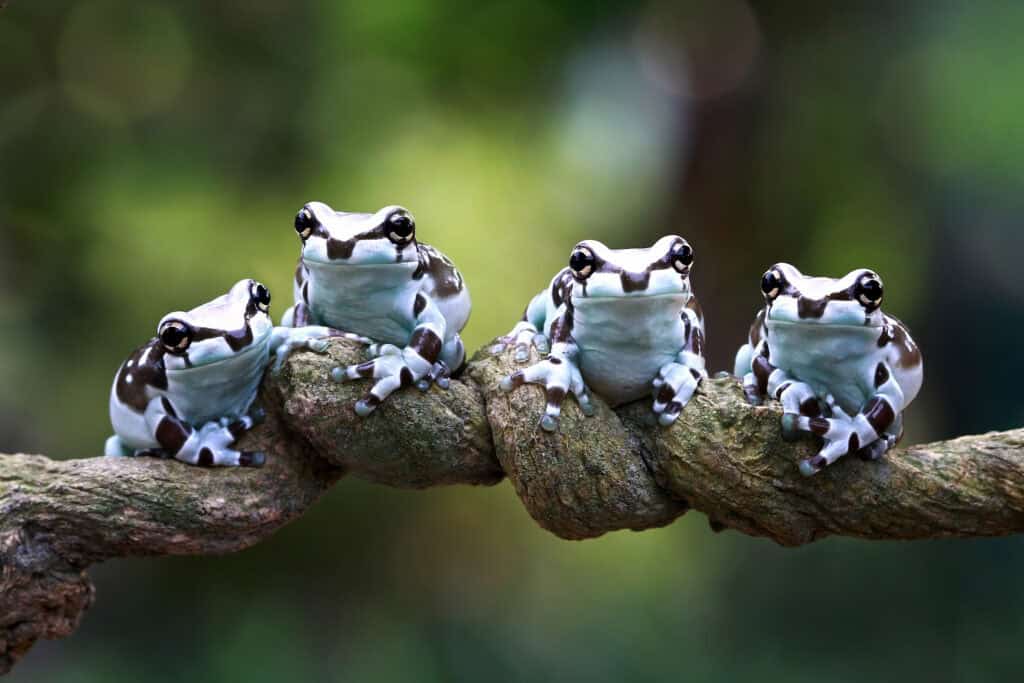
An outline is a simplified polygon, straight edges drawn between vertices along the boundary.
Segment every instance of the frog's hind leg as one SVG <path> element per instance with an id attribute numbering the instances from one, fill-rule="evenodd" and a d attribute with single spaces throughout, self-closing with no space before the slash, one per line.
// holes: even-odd
<path id="1" fill-rule="evenodd" d="M 216 422 L 207 423 L 198 430 L 179 418 L 173 406 L 166 397 L 157 397 L 150 402 L 145 412 L 146 422 L 156 441 L 167 456 L 189 464 L 203 466 L 228 466 L 261 467 L 265 462 L 265 455 L 258 452 L 238 451 L 229 447 L 257 423 L 252 416 L 246 416 L 226 426 Z"/>
<path id="2" fill-rule="evenodd" d="M 867 446 L 857 451 L 857 456 L 864 461 L 875 461 L 879 460 L 902 440 L 904 431 L 903 426 L 903 416 L 899 415 L 891 427 L 882 434 L 878 440 Z"/>
<path id="3" fill-rule="evenodd" d="M 426 375 L 416 382 L 416 386 L 422 391 L 427 391 L 433 382 L 442 389 L 449 389 L 451 377 L 461 372 L 465 364 L 466 352 L 460 336 L 456 334 L 453 338 L 445 342 L 438 361 L 434 363 Z"/>
<path id="4" fill-rule="evenodd" d="M 864 449 L 868 450 L 867 455 L 882 455 L 897 442 L 902 429 L 899 419 L 905 404 L 902 391 L 892 377 L 891 370 L 883 364 L 879 364 L 875 377 L 876 392 L 864 405 L 856 415 L 850 416 L 837 405 L 831 405 L 833 417 L 799 417 L 798 426 L 801 430 L 809 431 L 823 438 L 825 443 L 819 454 L 800 463 L 801 473 L 811 476 L 850 452 L 857 453 Z M 875 442 L 884 442 L 881 446 L 875 447 Z"/>

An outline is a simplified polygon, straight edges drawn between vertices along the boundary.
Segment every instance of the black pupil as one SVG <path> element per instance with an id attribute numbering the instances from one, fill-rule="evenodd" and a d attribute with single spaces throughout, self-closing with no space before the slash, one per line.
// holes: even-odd
<path id="1" fill-rule="evenodd" d="M 862 282 L 861 287 L 862 292 L 870 301 L 876 301 L 881 298 L 882 290 L 882 285 L 876 280 L 870 279 Z"/>
<path id="2" fill-rule="evenodd" d="M 582 250 L 578 250 L 573 252 L 570 258 L 570 268 L 577 272 L 584 270 L 587 266 L 592 264 L 592 257 L 586 252 Z"/>
<path id="3" fill-rule="evenodd" d="M 316 227 L 316 222 L 309 210 L 304 208 L 296 214 L 295 225 L 296 232 L 302 233 L 308 229 L 312 229 Z"/>
<path id="4" fill-rule="evenodd" d="M 392 231 L 401 237 L 405 237 L 412 233 L 413 229 L 413 222 L 409 215 L 399 213 L 391 216 L 389 220 Z"/>
<path id="5" fill-rule="evenodd" d="M 689 245 L 681 244 L 676 247 L 676 258 L 681 261 L 685 265 L 690 265 L 693 260 L 693 250 Z"/>
<path id="6" fill-rule="evenodd" d="M 181 328 L 177 326 L 170 326 L 164 329 L 162 336 L 162 341 L 167 345 L 171 347 L 177 347 L 186 336 L 185 331 Z"/>
<path id="7" fill-rule="evenodd" d="M 774 272 L 768 272 L 763 276 L 762 283 L 762 289 L 765 294 L 769 294 L 776 289 L 779 288 L 779 281 Z"/>

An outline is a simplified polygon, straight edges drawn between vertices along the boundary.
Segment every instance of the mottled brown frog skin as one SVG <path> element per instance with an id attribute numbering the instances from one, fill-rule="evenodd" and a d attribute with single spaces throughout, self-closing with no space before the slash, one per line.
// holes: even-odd
<path id="1" fill-rule="evenodd" d="M 507 377 L 500 386 L 508 392 L 525 383 L 538 383 L 546 388 L 547 406 L 540 425 L 547 431 L 556 431 L 562 403 L 569 392 L 575 395 L 585 414 L 593 414 L 589 396 L 590 389 L 614 406 L 653 394 L 653 410 L 662 426 L 673 424 L 705 375 L 703 314 L 689 284 L 689 274 L 694 258 L 693 250 L 683 237 L 668 235 L 646 249 L 612 250 L 594 239 L 579 243 L 570 254 L 569 266 L 555 275 L 548 288 L 536 296 L 506 340 L 515 346 L 516 360 L 526 362 L 531 344 L 550 354 L 545 360 Z"/>
<path id="2" fill-rule="evenodd" d="M 265 459 L 264 454 L 235 450 L 230 446 L 256 422 L 249 412 L 262 377 L 273 355 L 283 350 L 301 347 L 321 351 L 325 349 L 326 328 L 305 328 L 301 331 L 273 327 L 269 314 L 270 293 L 262 284 L 249 279 L 237 282 L 227 294 L 191 310 L 171 313 L 159 322 L 157 336 L 134 351 L 118 369 L 110 394 L 110 415 L 115 434 L 106 441 L 105 454 L 111 456 L 158 455 L 201 466 L 261 466 Z"/>
<path id="3" fill-rule="evenodd" d="M 923 382 L 923 359 L 905 324 L 881 311 L 884 289 L 880 277 L 872 270 L 858 269 L 838 279 L 805 276 L 791 264 L 779 263 L 768 270 L 761 280 L 766 306 L 757 314 L 746 345 L 737 354 L 735 374 L 743 379 L 748 399 L 757 405 L 770 397 L 783 402 L 783 432 L 790 438 L 798 431 L 807 431 L 825 439 L 819 454 L 800 463 L 800 472 L 811 476 L 850 452 L 870 461 L 880 458 L 903 436 L 903 411 L 918 394 Z"/>
<path id="4" fill-rule="evenodd" d="M 431 246 L 416 241 L 414 218 L 405 208 L 390 205 L 374 213 L 341 213 L 320 202 L 309 202 L 298 212 L 294 226 L 303 244 L 294 284 L 295 305 L 286 313 L 281 324 L 297 327 L 312 325 L 329 326 L 335 334 L 368 344 L 373 360 L 345 368 L 334 368 L 330 374 L 337 381 L 373 379 L 374 385 L 354 407 L 362 417 L 369 414 L 395 390 L 415 383 L 424 391 L 433 380 L 443 388 L 448 386 L 448 377 L 465 363 L 465 350 L 459 334 L 468 320 L 472 303 L 464 280 L 449 258 Z"/>

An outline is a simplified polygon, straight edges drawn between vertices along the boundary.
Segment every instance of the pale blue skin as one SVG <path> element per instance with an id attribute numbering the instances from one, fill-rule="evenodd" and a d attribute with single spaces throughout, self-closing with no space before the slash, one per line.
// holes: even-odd
<path id="1" fill-rule="evenodd" d="M 295 305 L 285 313 L 281 323 L 286 326 L 321 325 L 331 327 L 333 334 L 369 345 L 371 362 L 332 370 L 331 377 L 338 382 L 366 378 L 375 380 L 372 389 L 354 406 L 358 415 L 367 416 L 394 391 L 410 380 L 424 391 L 434 382 L 446 389 L 450 373 L 458 370 L 465 361 L 465 350 L 459 333 L 468 321 L 472 305 L 467 287 L 451 261 L 435 248 L 416 242 L 415 232 L 400 236 L 388 229 L 389 218 L 399 213 L 412 218 L 403 207 L 387 206 L 374 213 L 341 213 L 320 202 L 308 202 L 300 212 L 295 225 L 303 244 L 294 287 Z M 440 352 L 433 358 L 426 338 L 439 340 Z"/>
<path id="2" fill-rule="evenodd" d="M 670 234 L 646 249 L 613 250 L 594 240 L 582 241 L 573 251 L 582 249 L 594 255 L 599 266 L 575 273 L 570 266 L 555 276 L 549 287 L 531 300 L 523 319 L 505 339 L 515 346 L 516 361 L 527 362 L 531 344 L 543 353 L 551 349 L 548 358 L 502 380 L 501 388 L 508 392 L 525 383 L 539 384 L 547 389 L 548 403 L 541 425 L 546 431 L 557 431 L 563 396 L 572 392 L 587 416 L 594 412 L 589 395 L 590 389 L 614 407 L 653 394 L 653 410 L 660 424 L 667 426 L 674 422 L 706 374 L 703 346 L 703 318 L 689 282 L 690 263 L 673 262 L 671 251 L 686 241 Z M 629 292 L 623 285 L 630 281 Z"/>
<path id="3" fill-rule="evenodd" d="M 269 314 L 269 291 L 265 304 L 255 304 L 252 299 L 253 288 L 259 284 L 252 280 L 242 280 L 235 284 L 227 294 L 191 310 L 174 312 L 164 317 L 158 326 L 158 337 L 138 349 L 118 370 L 110 396 L 110 415 L 115 434 L 106 441 L 105 454 L 109 456 L 130 456 L 144 453 L 172 457 L 193 464 L 235 466 L 240 464 L 259 466 L 264 459 L 261 453 L 240 460 L 240 452 L 230 448 L 240 433 L 252 427 L 255 421 L 249 414 L 265 370 L 276 357 L 279 364 L 291 349 L 304 348 L 320 352 L 326 349 L 327 328 L 309 328 L 299 330 L 273 326 Z M 172 323 L 205 330 L 210 338 L 194 341 L 176 356 L 159 339 L 160 331 Z M 170 447 L 158 438 L 161 422 L 166 419 L 180 425 L 180 429 L 192 435 L 181 449 Z M 240 348 L 234 349 L 218 332 L 239 333 L 247 328 L 251 333 L 251 339 L 240 342 Z M 204 448 L 210 452 L 201 457 Z"/>
<path id="4" fill-rule="evenodd" d="M 824 437 L 825 443 L 818 455 L 800 463 L 801 473 L 811 476 L 849 452 L 853 438 L 863 459 L 877 459 L 898 442 L 903 430 L 902 412 L 919 393 L 923 380 L 923 361 L 905 325 L 881 311 L 881 300 L 861 299 L 856 295 L 857 282 L 867 278 L 882 282 L 873 272 L 859 269 L 839 279 L 808 277 L 788 263 L 771 268 L 786 285 L 766 293 L 766 306 L 751 329 L 750 339 L 737 353 L 734 373 L 742 379 L 749 398 L 756 404 L 768 397 L 780 398 L 784 409 L 783 425 L 786 436 L 792 438 L 796 431 L 810 431 Z M 890 423 L 879 422 L 878 415 L 887 413 L 878 403 L 883 400 L 894 414 Z M 756 361 L 761 363 L 761 376 L 756 372 Z M 821 417 L 809 414 L 821 410 Z"/>

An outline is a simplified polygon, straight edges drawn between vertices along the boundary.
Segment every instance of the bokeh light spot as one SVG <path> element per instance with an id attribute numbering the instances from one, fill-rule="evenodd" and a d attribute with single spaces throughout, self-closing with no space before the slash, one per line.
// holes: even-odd
<path id="1" fill-rule="evenodd" d="M 679 1 L 660 1 L 651 4 L 641 19 L 634 36 L 634 42 L 645 76 L 666 92 L 699 100 L 713 99 L 735 90 L 743 84 L 754 67 L 760 49 L 761 35 L 757 20 L 750 6 L 743 0 L 687 0 Z"/>

